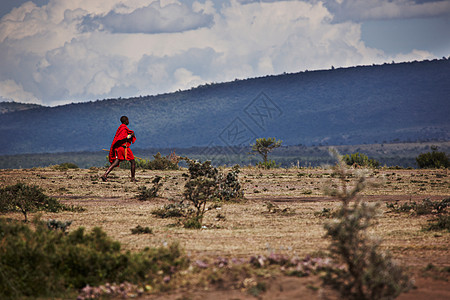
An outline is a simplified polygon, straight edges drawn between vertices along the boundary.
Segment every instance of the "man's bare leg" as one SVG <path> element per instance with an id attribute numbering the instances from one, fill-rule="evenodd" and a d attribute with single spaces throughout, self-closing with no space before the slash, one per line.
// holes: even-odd
<path id="1" fill-rule="evenodd" d="M 107 181 L 107 177 L 110 172 L 116 167 L 119 166 L 120 162 L 119 159 L 115 159 L 113 162 L 107 170 L 103 176 L 101 176 L 101 178 L 103 181 Z"/>
<path id="2" fill-rule="evenodd" d="M 134 160 L 130 160 L 131 166 L 131 182 L 136 182 L 135 175 L 135 160 L 133 159 Z"/>

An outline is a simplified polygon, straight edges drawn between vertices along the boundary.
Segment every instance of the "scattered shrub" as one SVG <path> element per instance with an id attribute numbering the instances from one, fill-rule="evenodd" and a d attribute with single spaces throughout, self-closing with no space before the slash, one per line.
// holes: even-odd
<path id="1" fill-rule="evenodd" d="M 60 230 L 65 233 L 66 233 L 67 228 L 72 224 L 72 221 L 64 221 L 66 222 L 56 220 L 54 219 L 49 219 L 46 224 L 49 229 L 56 230 Z"/>
<path id="2" fill-rule="evenodd" d="M 0 239 L 2 243 L 0 250 L 0 299 L 14 299 L 46 297 L 60 297 L 75 289 L 79 289 L 87 285 L 96 286 L 109 282 L 123 282 L 156 284 L 163 281 L 163 277 L 171 275 L 187 266 L 188 261 L 177 244 L 172 244 L 167 247 L 155 248 L 149 248 L 136 253 L 122 252 L 120 243 L 112 240 L 99 228 L 95 228 L 88 233 L 81 227 L 74 231 L 66 234 L 59 230 L 50 230 L 45 223 L 37 219 L 33 221 L 33 228 L 21 222 L 6 220 L 0 217 Z"/>
<path id="3" fill-rule="evenodd" d="M 162 218 L 169 218 L 176 217 L 174 218 L 184 217 L 189 214 L 194 212 L 189 210 L 189 205 L 182 202 L 178 202 L 180 203 L 173 203 L 167 204 L 160 208 L 154 209 L 151 213 L 156 216 Z"/>
<path id="4" fill-rule="evenodd" d="M 329 285 L 338 291 L 342 298 L 353 299 L 392 299 L 411 287 L 411 283 L 402 269 L 393 262 L 389 253 L 383 252 L 380 248 L 380 241 L 369 236 L 368 229 L 374 225 L 378 212 L 378 204 L 370 204 L 360 200 L 357 194 L 365 188 L 366 183 L 364 174 L 357 175 L 353 187 L 349 188 L 347 183 L 350 172 L 344 159 L 333 149 L 332 154 L 337 158 L 338 162 L 334 169 L 342 187 L 329 189 L 326 193 L 341 200 L 341 207 L 337 210 L 335 220 L 325 223 L 326 236 L 332 240 L 329 249 L 332 258 L 338 263 L 343 263 L 343 268 L 329 267 L 323 279 L 325 284 Z"/>
<path id="5" fill-rule="evenodd" d="M 136 167 L 138 168 L 154 170 L 176 170 L 180 169 L 178 164 L 181 158 L 174 153 L 176 152 L 172 152 L 170 155 L 164 156 L 163 157 L 159 151 L 156 155 L 153 155 L 153 160 L 150 160 L 140 159 L 136 161 Z"/>
<path id="6" fill-rule="evenodd" d="M 449 168 L 450 166 L 450 160 L 446 153 L 444 152 L 439 152 L 437 151 L 438 147 L 436 146 L 431 146 L 432 152 L 423 153 L 419 155 L 416 159 L 417 165 L 421 168 Z"/>
<path id="7" fill-rule="evenodd" d="M 450 215 L 446 214 L 442 214 L 444 215 L 439 215 L 435 218 L 430 220 L 428 220 L 428 225 L 424 226 L 423 230 L 429 231 L 433 231 L 446 230 L 450 232 Z"/>
<path id="8" fill-rule="evenodd" d="M 145 228 L 140 225 L 137 225 L 135 228 L 131 229 L 131 233 L 134 234 L 152 234 L 153 232 L 152 228 L 146 227 Z"/>
<path id="9" fill-rule="evenodd" d="M 64 205 L 54 198 L 45 195 L 39 187 L 34 185 L 30 186 L 22 183 L 18 183 L 15 185 L 9 186 L 0 189 L 0 212 L 8 212 L 21 211 L 24 217 L 26 223 L 28 220 L 27 215 L 29 212 L 42 211 L 55 212 L 64 211 L 81 211 L 84 209 L 77 207 Z"/>
<path id="10" fill-rule="evenodd" d="M 54 169 L 58 170 L 63 171 L 70 169 L 77 169 L 79 168 L 76 164 L 67 162 L 65 163 L 64 163 L 54 166 Z"/>
<path id="11" fill-rule="evenodd" d="M 414 201 L 409 201 L 399 205 L 399 201 L 392 203 L 386 203 L 386 206 L 390 211 L 398 213 L 411 213 L 416 215 L 439 214 L 445 213 L 448 206 L 450 206 L 450 198 L 446 198 L 442 200 L 438 201 L 433 201 L 428 198 L 424 198 L 421 202 L 418 203 Z"/>
<path id="12" fill-rule="evenodd" d="M 258 162 L 257 167 L 265 169 L 269 169 L 280 168 L 281 164 L 278 164 L 274 161 L 276 160 L 267 160 L 269 161 Z"/>
<path id="13" fill-rule="evenodd" d="M 159 194 L 164 182 L 164 178 L 160 176 L 156 176 L 152 181 L 153 185 L 150 189 L 148 189 L 144 186 L 140 187 L 138 187 L 139 193 L 136 197 L 140 200 L 143 201 L 159 197 Z"/>
<path id="14" fill-rule="evenodd" d="M 290 215 L 296 214 L 295 213 L 295 211 L 288 207 L 282 208 L 281 208 L 276 204 L 272 202 L 268 201 L 267 203 L 266 201 L 267 213 L 271 214 Z"/>
<path id="15" fill-rule="evenodd" d="M 362 154 L 358 152 L 355 153 L 345 155 L 344 154 L 343 159 L 347 165 L 353 166 L 366 167 L 376 168 L 379 167 L 380 163 L 376 160 L 372 159 L 370 159 L 364 154 Z"/>

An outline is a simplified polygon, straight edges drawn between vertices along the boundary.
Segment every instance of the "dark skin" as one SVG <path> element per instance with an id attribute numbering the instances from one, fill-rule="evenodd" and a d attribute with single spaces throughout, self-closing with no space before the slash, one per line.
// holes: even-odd
<path id="1" fill-rule="evenodd" d="M 115 159 L 111 164 L 110 166 L 101 178 L 103 181 L 107 181 L 107 177 L 110 172 L 116 167 L 118 167 L 120 163 L 120 159 Z M 133 159 L 134 160 L 130 160 L 131 166 L 131 182 L 136 182 L 135 175 L 135 160 Z M 132 138 L 136 135 L 132 133 L 130 138 L 128 139 L 119 140 L 116 144 L 122 144 L 126 142 L 131 142 Z M 129 122 L 128 118 L 124 118 L 124 120 L 122 120 L 122 123 L 128 126 Z"/>

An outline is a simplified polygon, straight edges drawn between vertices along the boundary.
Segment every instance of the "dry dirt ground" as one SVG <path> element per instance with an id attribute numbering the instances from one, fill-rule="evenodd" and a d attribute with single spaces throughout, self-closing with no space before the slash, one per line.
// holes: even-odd
<path id="1" fill-rule="evenodd" d="M 262 170 L 254 168 L 243 168 L 239 176 L 243 186 L 246 200 L 241 203 L 229 203 L 210 209 L 205 215 L 204 228 L 199 230 L 185 229 L 173 219 L 162 219 L 150 214 L 153 210 L 171 202 L 181 200 L 187 171 L 159 171 L 137 170 L 137 183 L 129 182 L 129 170 L 114 170 L 107 183 L 100 181 L 99 176 L 105 171 L 97 168 L 60 170 L 49 168 L 10 170 L 0 170 L 0 186 L 6 186 L 21 182 L 37 185 L 48 195 L 58 198 L 62 203 L 82 206 L 86 210 L 82 212 L 44 213 L 42 219 L 72 220 L 71 230 L 80 226 L 90 229 L 99 225 L 114 239 L 120 241 L 124 250 L 136 250 L 178 242 L 193 261 L 213 259 L 219 257 L 246 259 L 255 255 L 267 255 L 272 252 L 301 257 L 323 255 L 329 243 L 324 238 L 323 223 L 330 219 L 319 215 L 325 209 L 333 209 L 339 205 L 338 200 L 323 195 L 323 188 L 334 184 L 331 169 L 313 168 Z M 373 233 L 383 239 L 383 247 L 391 252 L 396 260 L 407 269 L 416 282 L 417 287 L 398 299 L 450 299 L 449 272 L 424 271 L 427 265 L 432 264 L 439 270 L 450 267 L 450 233 L 445 231 L 435 232 L 421 230 L 431 216 L 415 216 L 388 212 L 385 203 L 396 201 L 420 201 L 426 198 L 440 200 L 450 196 L 450 183 L 449 170 L 411 170 L 382 169 L 369 171 L 369 179 L 380 184 L 375 187 L 368 187 L 362 194 L 363 199 L 370 201 L 380 201 L 383 212 Z M 267 278 L 267 290 L 256 297 L 260 299 L 314 299 L 333 298 L 332 292 L 321 287 L 319 278 L 312 276 L 302 278 L 281 276 Z M 148 299 L 256 299 L 243 289 L 228 287 L 217 288 L 197 287 L 156 295 L 147 296 Z M 152 180 L 158 175 L 165 178 L 162 194 L 159 198 L 147 201 L 137 200 L 140 186 L 153 187 Z M 152 228 L 153 234 L 131 234 L 131 230 L 138 225 Z M 288 213 L 269 213 L 267 202 L 277 205 L 281 210 L 288 209 Z M 7 216 L 19 219 L 24 218 L 19 212 Z"/>

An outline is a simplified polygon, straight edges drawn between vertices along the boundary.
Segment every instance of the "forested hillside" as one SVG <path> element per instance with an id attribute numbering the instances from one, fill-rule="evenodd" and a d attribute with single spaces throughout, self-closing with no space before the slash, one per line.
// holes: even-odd
<path id="1" fill-rule="evenodd" d="M 109 147 L 122 114 L 130 118 L 129 128 L 136 131 L 137 141 L 134 147 L 145 148 L 184 148 L 194 146 L 210 146 L 247 145 L 258 137 L 274 137 L 283 140 L 283 145 L 356 144 L 404 141 L 450 140 L 450 59 L 429 61 L 356 67 L 304 72 L 199 86 L 190 90 L 167 94 L 126 99 L 113 99 L 53 107 L 43 107 L 0 114 L 0 136 L 5 143 L 0 149 L 0 154 L 88 151 L 96 151 Z"/>

